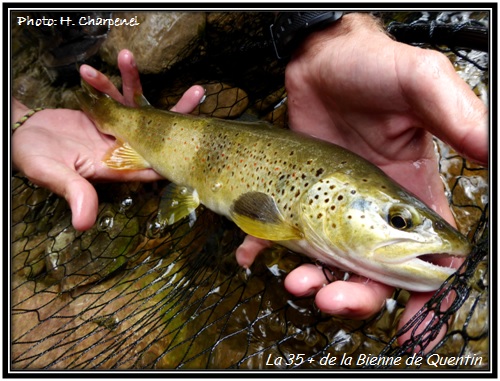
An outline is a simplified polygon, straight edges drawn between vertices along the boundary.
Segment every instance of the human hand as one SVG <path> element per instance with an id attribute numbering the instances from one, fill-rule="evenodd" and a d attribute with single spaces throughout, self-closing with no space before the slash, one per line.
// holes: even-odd
<path id="1" fill-rule="evenodd" d="M 33 183 L 49 189 L 67 200 L 72 210 L 72 224 L 78 230 L 88 230 L 94 223 L 97 216 L 98 206 L 97 193 L 89 181 L 153 181 L 161 178 L 152 168 L 136 171 L 119 171 L 108 168 L 101 161 L 105 154 L 114 144 L 114 138 L 100 133 L 91 121 L 83 112 L 66 109 L 45 109 L 32 116 L 12 135 L 12 154 L 14 167 L 23 172 Z M 135 106 L 134 96 L 143 93 L 138 73 L 132 53 L 124 49 L 118 56 L 118 64 L 123 78 L 123 94 L 112 84 L 106 76 L 87 65 L 82 65 L 80 69 L 81 77 L 92 86 L 128 106 Z M 194 86 L 187 90 L 173 110 L 182 113 L 189 113 L 198 105 L 204 94 L 204 89 L 200 86 Z M 15 122 L 29 109 L 14 99 L 13 104 L 13 116 Z"/>
<path id="2" fill-rule="evenodd" d="M 380 167 L 392 178 L 416 195 L 449 222 L 455 225 L 440 177 L 431 134 L 448 143 L 464 156 L 481 163 L 486 163 L 488 154 L 487 125 L 487 109 L 455 72 L 448 59 L 440 53 L 413 47 L 393 41 L 368 14 L 348 14 L 339 22 L 326 29 L 309 36 L 287 66 L 286 79 L 290 124 L 291 128 L 337 144 L 358 153 Z M 379 311 L 393 292 L 393 288 L 360 276 L 352 276 L 348 282 L 340 281 L 329 283 L 320 267 L 313 265 L 304 265 L 291 272 L 284 282 L 288 291 L 297 296 L 315 295 L 316 305 L 324 312 L 349 318 L 364 319 Z M 406 323 L 434 293 L 412 293 L 400 320 L 400 326 Z M 266 244 L 257 240 L 247 239 L 238 254 L 238 261 L 249 267 L 256 255 Z M 457 268 L 462 261 L 455 259 L 439 263 Z M 400 342 L 408 339 L 411 332 L 400 337 Z M 444 332 L 435 341 L 440 340 Z"/>

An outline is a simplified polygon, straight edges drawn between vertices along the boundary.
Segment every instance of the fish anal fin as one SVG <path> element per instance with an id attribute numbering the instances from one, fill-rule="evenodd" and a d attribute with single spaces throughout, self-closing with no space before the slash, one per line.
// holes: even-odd
<path id="1" fill-rule="evenodd" d="M 103 159 L 104 164 L 108 167 L 113 169 L 120 170 L 138 170 L 142 169 L 151 168 L 150 164 L 139 154 L 126 142 L 122 142 L 117 140 L 115 145 L 107 152 Z"/>
<path id="2" fill-rule="evenodd" d="M 257 238 L 273 241 L 281 241 L 301 239 L 302 235 L 298 229 L 285 221 L 273 197 L 261 192 L 249 192 L 240 196 L 232 205 L 230 211 L 230 215 L 232 219 L 244 232 Z"/>

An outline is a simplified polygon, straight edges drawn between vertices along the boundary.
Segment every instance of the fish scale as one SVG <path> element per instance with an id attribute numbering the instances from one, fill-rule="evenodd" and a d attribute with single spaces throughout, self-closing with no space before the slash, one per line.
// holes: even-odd
<path id="1" fill-rule="evenodd" d="M 470 253 L 470 245 L 466 238 L 418 199 L 388 177 L 378 168 L 359 156 L 339 146 L 287 130 L 277 129 L 264 122 L 251 123 L 183 115 L 150 107 L 132 108 L 121 105 L 83 82 L 83 91 L 77 94 L 82 108 L 102 132 L 116 137 L 117 145 L 104 158 L 104 163 L 114 169 L 134 169 L 151 168 L 172 182 L 165 190 L 158 217 L 162 223 L 171 224 L 191 214 L 200 203 L 235 222 L 247 234 L 277 243 L 321 261 L 393 286 L 418 291 L 430 291 L 436 289 L 456 270 L 433 263 L 450 255 L 462 257 Z"/>

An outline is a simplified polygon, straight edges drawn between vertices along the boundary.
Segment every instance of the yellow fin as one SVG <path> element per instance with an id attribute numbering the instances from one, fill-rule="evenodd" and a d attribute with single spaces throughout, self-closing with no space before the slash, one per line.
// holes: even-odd
<path id="1" fill-rule="evenodd" d="M 232 219 L 244 232 L 257 238 L 274 241 L 281 241 L 297 239 L 301 239 L 302 235 L 298 229 L 285 221 L 273 197 L 261 192 L 249 192 L 240 196 L 231 206 L 230 213 Z"/>
<path id="2" fill-rule="evenodd" d="M 115 146 L 111 148 L 105 156 L 103 162 L 110 168 L 120 170 L 136 170 L 143 169 L 151 167 L 149 163 L 141 156 L 126 142 L 122 142 L 117 140 Z"/>
<path id="3" fill-rule="evenodd" d="M 162 193 L 157 218 L 158 222 L 163 225 L 171 225 L 194 212 L 197 207 L 199 206 L 200 202 L 197 191 L 192 188 L 184 186 L 179 186 L 171 182 Z"/>

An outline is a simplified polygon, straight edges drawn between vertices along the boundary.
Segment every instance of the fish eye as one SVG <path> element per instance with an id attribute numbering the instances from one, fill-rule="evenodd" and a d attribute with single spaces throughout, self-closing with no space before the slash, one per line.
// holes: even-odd
<path id="1" fill-rule="evenodd" d="M 406 208 L 398 206 L 394 206 L 389 210 L 388 219 L 389 224 L 394 228 L 400 230 L 405 230 L 409 229 L 413 226 L 413 222 L 412 215 L 411 211 Z"/>

